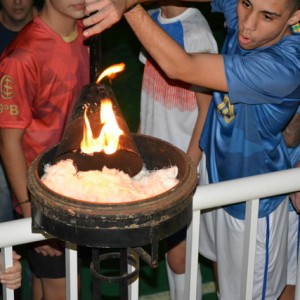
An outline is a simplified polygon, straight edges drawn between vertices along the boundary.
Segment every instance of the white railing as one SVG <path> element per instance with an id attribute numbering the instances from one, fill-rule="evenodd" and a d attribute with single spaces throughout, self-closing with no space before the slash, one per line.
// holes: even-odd
<path id="1" fill-rule="evenodd" d="M 186 281 L 185 300 L 196 300 L 196 284 L 198 257 L 199 234 L 200 222 L 200 210 L 236 203 L 243 201 L 247 201 L 246 226 L 243 255 L 245 263 L 241 283 L 241 300 L 247 300 L 252 298 L 252 290 L 254 263 L 256 240 L 256 229 L 259 199 L 270 196 L 289 193 L 300 190 L 300 168 L 244 178 L 215 184 L 198 187 L 193 199 L 193 219 L 191 224 L 188 229 L 187 240 Z M 31 233 L 31 218 L 2 223 L 0 225 L 0 246 L 5 263 L 4 267 L 12 266 L 12 247 L 18 245 L 41 240 L 48 238 L 41 234 Z M 67 300 L 77 300 L 77 272 L 73 271 L 77 269 L 77 258 L 76 245 L 67 244 L 66 255 L 67 277 Z M 129 293 L 129 300 L 138 300 L 138 279 L 130 286 Z M 14 294 L 12 290 L 4 288 L 3 293 L 4 300 L 9 300 L 14 299 Z M 296 295 L 295 299 L 300 299 L 300 275 L 297 279 Z"/>

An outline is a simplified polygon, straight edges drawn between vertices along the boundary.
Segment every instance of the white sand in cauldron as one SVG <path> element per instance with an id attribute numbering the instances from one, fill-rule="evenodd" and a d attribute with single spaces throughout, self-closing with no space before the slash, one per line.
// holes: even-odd
<path id="1" fill-rule="evenodd" d="M 158 195 L 174 187 L 178 182 L 177 175 L 179 170 L 175 165 L 168 168 L 152 171 L 144 169 L 137 175 L 133 178 L 121 171 L 104 167 L 102 171 L 77 171 L 71 159 L 61 161 L 54 165 L 45 165 L 45 172 L 41 179 L 45 185 L 56 193 L 79 200 L 84 200 L 94 202 L 116 203 L 140 200 Z"/>

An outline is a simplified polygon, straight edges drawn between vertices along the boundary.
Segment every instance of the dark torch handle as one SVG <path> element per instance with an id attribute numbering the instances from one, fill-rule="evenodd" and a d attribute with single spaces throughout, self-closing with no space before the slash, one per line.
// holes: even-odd
<path id="1" fill-rule="evenodd" d="M 95 83 L 97 79 L 100 74 L 101 64 L 101 35 L 99 34 L 91 37 L 90 38 L 89 45 L 90 43 L 90 81 L 91 83 Z"/>

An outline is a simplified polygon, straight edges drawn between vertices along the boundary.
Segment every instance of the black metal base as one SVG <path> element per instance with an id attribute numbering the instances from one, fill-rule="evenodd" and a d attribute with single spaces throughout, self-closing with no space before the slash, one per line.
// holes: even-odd
<path id="1" fill-rule="evenodd" d="M 101 300 L 101 283 L 118 283 L 120 288 L 120 299 L 124 300 L 128 300 L 128 291 L 129 285 L 133 282 L 138 278 L 139 270 L 139 257 L 129 248 L 120 249 L 120 252 L 115 252 L 100 254 L 100 249 L 96 248 L 93 248 L 93 258 L 90 267 L 90 271 L 93 277 L 93 300 Z M 104 275 L 101 271 L 101 263 L 108 260 L 113 260 L 119 260 L 119 266 L 120 272 L 118 276 L 112 276 Z M 133 266 L 133 271 L 131 272 L 128 271 L 128 265 Z"/>

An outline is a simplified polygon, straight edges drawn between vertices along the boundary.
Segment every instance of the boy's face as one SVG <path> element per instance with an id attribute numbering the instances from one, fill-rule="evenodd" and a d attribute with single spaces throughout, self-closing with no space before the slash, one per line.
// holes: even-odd
<path id="1" fill-rule="evenodd" d="M 80 19 L 84 17 L 85 0 L 48 0 L 55 9 L 55 10 L 61 14 L 74 19 Z"/>
<path id="2" fill-rule="evenodd" d="M 269 46 L 278 42 L 284 35 L 289 34 L 289 30 L 288 26 L 296 23 L 300 20 L 296 18 L 299 14 L 292 13 L 290 9 L 288 9 L 288 0 L 239 0 L 237 5 L 238 23 L 238 40 L 241 47 L 247 50 L 249 50 L 264 46 Z"/>
<path id="3" fill-rule="evenodd" d="M 3 13 L 7 15 L 11 20 L 17 22 L 21 22 L 26 19 L 29 14 L 30 13 L 33 6 L 33 0 L 18 0 L 20 1 L 12 0 L 1 0 L 0 3 L 2 7 L 1 9 Z"/>

